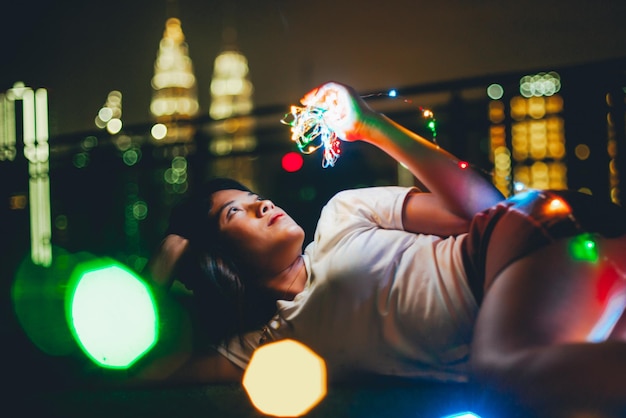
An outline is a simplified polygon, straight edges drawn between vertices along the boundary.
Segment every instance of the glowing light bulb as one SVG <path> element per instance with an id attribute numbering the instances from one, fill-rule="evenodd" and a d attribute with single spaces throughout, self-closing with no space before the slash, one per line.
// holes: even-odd
<path id="1" fill-rule="evenodd" d="M 67 320 L 76 341 L 85 354 L 96 364 L 104 368 L 125 369 L 133 364 L 155 345 L 158 338 L 158 314 L 152 294 L 146 284 L 125 267 L 109 260 L 96 261 L 79 265 L 73 275 L 72 284 L 67 287 L 68 295 L 66 309 Z"/>
<path id="2" fill-rule="evenodd" d="M 320 402 L 325 397 L 327 389 L 327 380 L 325 361 L 303 344 L 293 340 L 287 339 L 266 344 L 257 349 L 253 354 L 244 374 L 242 383 L 253 405 L 260 411 L 266 414 L 281 417 L 294 417 L 304 415 Z"/>
<path id="3" fill-rule="evenodd" d="M 599 258 L 599 253 L 596 242 L 591 234 L 581 234 L 571 239 L 569 247 L 569 251 L 572 258 L 577 261 L 584 261 L 592 263 L 596 263 Z"/>
<path id="4" fill-rule="evenodd" d="M 558 209 L 562 207 L 563 206 L 563 202 L 559 201 L 561 200 L 556 198 L 550 202 L 550 207 L 554 209 Z"/>
<path id="5" fill-rule="evenodd" d="M 480 416 L 472 412 L 461 412 L 452 415 L 448 415 L 442 418 L 480 418 Z"/>
<path id="6" fill-rule="evenodd" d="M 554 216 L 555 215 L 568 215 L 571 211 L 568 204 L 560 198 L 557 197 L 550 200 L 546 206 L 546 210 L 547 214 Z"/>
<path id="7" fill-rule="evenodd" d="M 467 169 L 469 166 L 469 164 L 467 162 L 463 161 L 459 161 L 458 164 L 459 168 L 463 169 Z"/>

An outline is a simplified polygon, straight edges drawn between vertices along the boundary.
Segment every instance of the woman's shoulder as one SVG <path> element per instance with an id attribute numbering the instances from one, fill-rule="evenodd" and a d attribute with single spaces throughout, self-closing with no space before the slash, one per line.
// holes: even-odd
<path id="1" fill-rule="evenodd" d="M 383 198 L 387 198 L 394 196 L 404 195 L 412 190 L 418 190 L 413 187 L 395 186 L 391 185 L 389 186 L 369 186 L 342 190 L 337 192 L 329 199 L 328 204 L 331 204 L 348 200 L 351 201 L 356 201 L 369 199 L 373 197 Z"/>

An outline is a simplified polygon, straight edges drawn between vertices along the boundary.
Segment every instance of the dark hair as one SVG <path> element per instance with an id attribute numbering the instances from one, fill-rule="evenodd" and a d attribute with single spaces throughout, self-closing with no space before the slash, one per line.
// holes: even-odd
<path id="1" fill-rule="evenodd" d="M 199 338 L 211 345 L 232 337 L 260 327 L 269 320 L 276 310 L 276 303 L 268 291 L 255 284 L 248 274 L 244 275 L 241 266 L 237 265 L 235 256 L 221 240 L 216 219 L 209 217 L 213 194 L 222 190 L 234 190 L 251 191 L 247 187 L 234 180 L 225 178 L 217 178 L 209 181 L 197 190 L 185 201 L 173 208 L 166 234 L 177 234 L 190 240 L 188 249 L 178 262 L 174 273 L 177 279 L 193 292 L 193 312 Z"/>

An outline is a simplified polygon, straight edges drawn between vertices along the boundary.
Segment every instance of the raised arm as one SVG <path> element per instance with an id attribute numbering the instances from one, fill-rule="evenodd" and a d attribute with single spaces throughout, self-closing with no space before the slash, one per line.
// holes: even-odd
<path id="1" fill-rule="evenodd" d="M 162 332 L 158 343 L 136 367 L 131 380 L 125 383 L 129 385 L 215 383 L 240 381 L 243 371 L 233 363 L 216 351 L 198 352 L 194 349 L 192 326 L 189 314 L 176 300 L 172 299 L 170 290 L 176 265 L 181 257 L 188 248 L 189 240 L 177 234 L 169 234 L 162 241 L 147 267 L 146 277 L 158 292 L 162 319 Z"/>
<path id="2" fill-rule="evenodd" d="M 173 278 L 173 274 L 176 264 L 182 255 L 188 248 L 189 242 L 186 238 L 175 234 L 168 234 L 161 242 L 158 249 L 149 262 L 146 273 L 148 279 L 159 288 L 165 289 L 169 289 L 172 283 Z"/>
<path id="3" fill-rule="evenodd" d="M 307 93 L 302 100 L 303 105 L 316 106 L 329 110 L 324 114 L 324 120 L 337 134 L 342 139 L 348 141 L 360 140 L 373 144 L 404 165 L 429 189 L 449 212 L 468 221 L 478 212 L 487 208 L 502 200 L 503 196 L 493 185 L 470 167 L 462 168 L 457 158 L 429 141 L 370 108 L 358 95 L 353 88 L 334 82 L 329 82 Z"/>

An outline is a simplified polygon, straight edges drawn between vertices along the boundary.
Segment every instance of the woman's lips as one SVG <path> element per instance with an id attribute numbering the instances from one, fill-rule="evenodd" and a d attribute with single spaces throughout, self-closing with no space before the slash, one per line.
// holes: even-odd
<path id="1" fill-rule="evenodd" d="M 278 213 L 274 215 L 273 214 L 269 221 L 268 226 L 270 226 L 275 223 L 278 219 L 282 217 L 283 215 L 282 213 Z"/>

